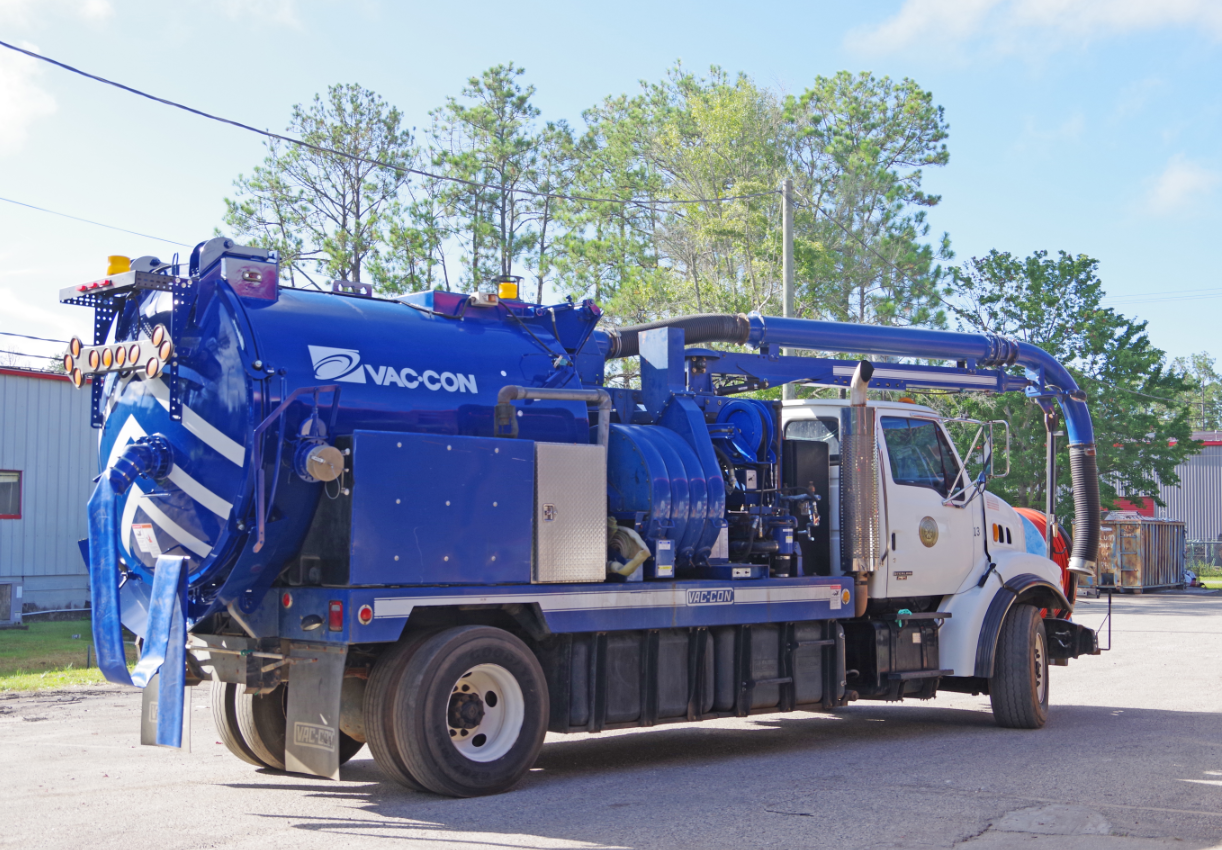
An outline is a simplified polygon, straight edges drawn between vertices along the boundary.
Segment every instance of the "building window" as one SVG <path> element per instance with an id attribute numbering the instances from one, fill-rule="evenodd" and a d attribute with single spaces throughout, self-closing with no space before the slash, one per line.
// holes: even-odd
<path id="1" fill-rule="evenodd" d="M 21 519 L 21 493 L 22 473 L 18 471 L 10 471 L 0 470 L 0 520 L 7 519 Z"/>

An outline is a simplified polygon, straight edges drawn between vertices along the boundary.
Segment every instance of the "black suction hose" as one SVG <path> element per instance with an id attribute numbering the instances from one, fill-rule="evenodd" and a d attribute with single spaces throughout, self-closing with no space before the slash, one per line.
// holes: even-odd
<path id="1" fill-rule="evenodd" d="M 607 359 L 635 356 L 639 354 L 639 335 L 641 331 L 671 327 L 682 328 L 685 332 L 685 344 L 690 345 L 711 342 L 746 344 L 750 333 L 750 322 L 745 314 L 698 314 L 679 317 L 608 331 L 610 346 Z"/>
<path id="2" fill-rule="evenodd" d="M 1070 465 L 1075 511 L 1075 526 L 1069 568 L 1076 571 L 1085 571 L 1093 574 L 1098 555 L 1101 520 L 1101 509 L 1095 446 L 1091 445 L 1070 446 Z"/>

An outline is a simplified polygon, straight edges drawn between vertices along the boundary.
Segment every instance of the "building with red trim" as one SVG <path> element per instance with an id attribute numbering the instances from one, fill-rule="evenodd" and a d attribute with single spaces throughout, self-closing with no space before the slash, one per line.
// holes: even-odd
<path id="1" fill-rule="evenodd" d="M 20 612 L 86 607 L 89 597 L 88 573 L 78 542 L 87 536 L 86 503 L 97 471 L 98 434 L 90 426 L 90 390 L 76 390 L 64 375 L 0 367 L 0 623 L 18 619 Z"/>

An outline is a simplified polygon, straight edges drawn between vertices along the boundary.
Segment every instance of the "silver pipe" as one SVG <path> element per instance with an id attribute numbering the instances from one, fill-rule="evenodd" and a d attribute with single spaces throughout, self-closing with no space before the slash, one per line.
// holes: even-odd
<path id="1" fill-rule="evenodd" d="M 851 385 L 851 405 L 841 410 L 841 428 L 840 501 L 842 568 L 845 573 L 870 574 L 878 569 L 881 561 L 880 542 L 881 531 L 878 480 L 878 454 L 873 410 L 866 405 L 866 390 L 874 369 L 868 361 L 862 361 L 855 371 Z"/>
<path id="2" fill-rule="evenodd" d="M 498 407 L 516 400 L 527 400 L 585 401 L 588 405 L 597 405 L 599 417 L 597 437 L 597 444 L 607 448 L 609 441 L 609 421 L 612 408 L 612 400 L 609 393 L 602 389 L 566 389 L 530 388 L 517 385 L 508 385 L 501 388 L 497 397 Z M 512 433 L 516 436 L 517 430 L 515 420 Z"/>

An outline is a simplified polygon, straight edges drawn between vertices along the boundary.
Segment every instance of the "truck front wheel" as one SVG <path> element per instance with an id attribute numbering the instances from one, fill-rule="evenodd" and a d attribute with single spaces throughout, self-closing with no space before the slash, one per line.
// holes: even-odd
<path id="1" fill-rule="evenodd" d="M 1028 729 L 1040 728 L 1046 723 L 1048 708 L 1049 670 L 1045 629 L 1038 610 L 1030 605 L 1020 604 L 1014 606 L 1005 618 L 998 638 L 994 662 L 994 672 L 990 682 L 990 699 L 995 720 L 1001 727 Z"/>
<path id="2" fill-rule="evenodd" d="M 477 625 L 447 629 L 428 638 L 408 659 L 395 694 L 393 739 L 410 776 L 434 792 L 448 796 L 467 797 L 498 793 L 512 787 L 532 766 L 543 744 L 550 714 L 545 677 L 537 658 L 523 642 L 504 630 Z"/>

